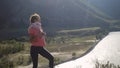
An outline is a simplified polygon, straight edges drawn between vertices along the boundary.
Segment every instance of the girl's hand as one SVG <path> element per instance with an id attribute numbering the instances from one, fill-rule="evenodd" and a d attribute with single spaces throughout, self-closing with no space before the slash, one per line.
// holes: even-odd
<path id="1" fill-rule="evenodd" d="M 41 38 L 47 34 L 45 32 L 41 32 L 37 35 Z"/>
<path id="2" fill-rule="evenodd" d="M 44 32 L 42 32 L 42 35 L 45 36 L 47 34 Z"/>

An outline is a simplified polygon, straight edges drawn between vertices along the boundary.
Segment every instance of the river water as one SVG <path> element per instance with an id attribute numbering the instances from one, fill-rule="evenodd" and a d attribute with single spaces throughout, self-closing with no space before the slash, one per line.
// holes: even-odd
<path id="1" fill-rule="evenodd" d="M 57 68 L 95 68 L 95 65 L 97 61 L 100 63 L 107 63 L 108 60 L 110 63 L 114 63 L 116 65 L 120 65 L 120 32 L 110 32 L 109 34 L 96 45 L 94 49 L 89 52 L 89 53 L 82 57 L 75 60 L 74 60 L 60 64 L 54 67 Z"/>

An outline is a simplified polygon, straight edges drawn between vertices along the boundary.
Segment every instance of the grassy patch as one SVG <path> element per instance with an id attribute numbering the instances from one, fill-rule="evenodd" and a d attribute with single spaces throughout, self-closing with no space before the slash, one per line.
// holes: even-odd
<path id="1" fill-rule="evenodd" d="M 91 35 L 91 36 L 79 37 L 74 37 L 70 39 L 74 42 L 84 42 L 88 40 L 95 40 L 95 35 Z"/>
<path id="2" fill-rule="evenodd" d="M 109 61 L 105 64 L 101 64 L 103 63 L 96 62 L 95 67 L 96 68 L 120 68 L 120 65 L 116 65 L 112 63 L 109 62 Z"/>
<path id="3" fill-rule="evenodd" d="M 47 42 L 49 42 L 45 47 L 47 50 L 48 48 L 48 51 L 54 55 L 55 59 L 55 64 L 61 63 L 62 62 L 66 60 L 68 60 L 74 57 L 77 57 L 84 53 L 84 52 L 90 48 L 93 43 L 94 42 L 86 42 L 84 41 L 90 40 L 94 40 L 95 36 L 91 35 L 93 36 L 83 36 L 85 37 L 73 36 L 62 35 L 60 36 L 51 37 L 47 38 Z M 10 64 L 10 66 L 12 62 L 12 65 L 16 66 L 15 67 L 20 65 L 21 66 L 25 66 L 30 64 L 31 63 L 30 52 L 30 46 L 31 46 L 30 42 L 26 41 L 22 42 L 23 46 L 24 44 L 24 49 L 21 51 L 17 52 L 13 54 L 10 53 L 9 55 L 9 59 L 11 59 L 10 61 L 6 59 L 6 61 L 3 57 L 3 61 L 5 61 L 5 63 L 6 63 L 10 62 Z M 0 42 L 0 44 L 3 44 L 7 46 L 7 45 L 11 43 L 12 44 L 10 45 L 15 44 L 15 47 L 17 43 L 18 45 L 20 41 L 21 40 L 17 41 L 13 40 L 11 41 L 9 40 L 7 41 L 8 40 Z M 48 60 L 40 56 L 39 57 L 39 62 L 40 66 L 48 65 Z M 9 67 L 9 64 L 5 64 Z M 15 48 L 13 48 L 14 51 Z M 8 58 L 7 55 L 6 58 Z M 2 58 L 0 59 L 1 61 L 2 59 Z M 9 50 L 8 48 L 7 50 Z M 16 49 L 17 51 L 18 49 Z M 76 41 L 78 42 L 75 42 Z M 20 47 L 17 47 L 18 48 Z M 17 60 L 14 60 L 15 59 Z"/>
<path id="4" fill-rule="evenodd" d="M 100 27 L 93 27 L 89 28 L 84 28 L 71 30 L 64 30 L 58 31 L 61 33 L 66 33 L 73 32 L 86 31 L 94 31 L 100 29 Z"/>

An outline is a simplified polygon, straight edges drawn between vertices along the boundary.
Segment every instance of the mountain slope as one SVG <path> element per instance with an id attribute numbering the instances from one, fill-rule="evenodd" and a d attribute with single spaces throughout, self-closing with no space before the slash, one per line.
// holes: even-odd
<path id="1" fill-rule="evenodd" d="M 99 2 L 97 2 L 99 0 L 90 0 L 92 1 L 86 0 L 34 0 L 13 0 L 12 2 L 8 0 L 2 0 L 0 3 L 0 8 L 3 10 L 0 10 L 0 22 L 3 22 L 1 23 L 0 24 L 0 33 L 4 33 L 1 35 L 3 36 L 4 34 L 4 37 L 6 33 L 3 32 L 7 32 L 9 28 L 9 33 L 14 33 L 10 31 L 12 30 L 13 32 L 15 28 L 16 29 L 20 30 L 22 29 L 24 30 L 19 33 L 22 33 L 19 35 L 24 35 L 25 33 L 26 32 L 22 32 L 24 31 L 28 32 L 26 31 L 28 26 L 29 26 L 29 17 L 31 14 L 36 12 L 40 14 L 42 18 L 43 28 L 44 26 L 45 31 L 53 33 L 51 32 L 53 32 L 65 29 L 72 29 L 88 27 L 97 27 L 108 28 L 111 22 L 112 23 L 116 23 L 118 24 L 120 22 L 119 17 L 114 15 L 114 19 L 113 17 L 110 13 L 110 10 L 109 13 L 105 13 L 108 12 L 104 9 L 107 7 L 101 7 L 99 10 L 100 5 Z M 109 6 L 114 6 L 114 1 L 115 0 L 110 0 L 110 2 L 111 4 L 113 1 L 113 4 Z M 107 3 L 105 2 L 109 2 L 109 1 L 105 1 L 101 0 L 104 2 L 103 5 Z M 109 10 L 112 8 L 106 8 Z M 117 14 L 119 15 L 119 13 L 114 13 Z M 97 3 L 99 4 L 97 5 L 96 3 Z M 117 5 L 119 5 L 118 2 Z"/>
<path id="2" fill-rule="evenodd" d="M 103 12 L 109 15 L 114 19 L 120 19 L 120 12 L 119 14 L 120 10 L 119 8 L 120 6 L 119 4 L 120 2 L 119 0 L 108 0 L 110 1 L 104 0 L 88 0 L 88 1 L 97 7 L 101 10 L 105 11 Z"/>

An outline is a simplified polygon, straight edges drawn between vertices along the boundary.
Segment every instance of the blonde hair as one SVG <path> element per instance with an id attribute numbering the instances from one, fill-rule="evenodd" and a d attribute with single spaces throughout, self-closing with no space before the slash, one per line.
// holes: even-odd
<path id="1" fill-rule="evenodd" d="M 40 20 L 41 22 L 41 18 L 39 14 L 35 13 L 31 15 L 30 18 L 30 23 L 35 23 L 37 21 L 35 20 Z"/>

